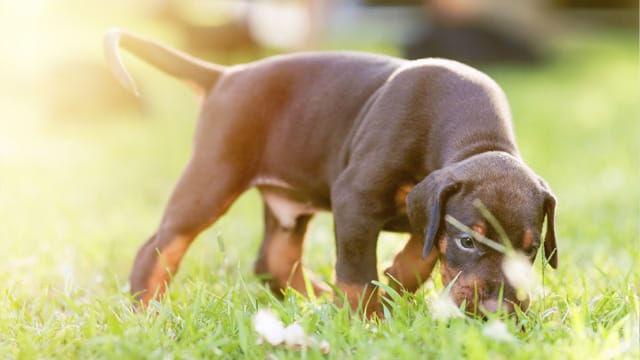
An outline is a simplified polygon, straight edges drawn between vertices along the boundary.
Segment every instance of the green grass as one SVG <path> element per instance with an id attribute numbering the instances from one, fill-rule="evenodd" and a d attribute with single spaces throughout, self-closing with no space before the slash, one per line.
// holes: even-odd
<path id="1" fill-rule="evenodd" d="M 549 182 L 560 201 L 557 222 L 560 268 L 555 272 L 536 265 L 544 284 L 544 295 L 535 300 L 529 312 L 505 321 L 513 339 L 501 342 L 483 334 L 488 323 L 460 317 L 445 323 L 432 319 L 427 296 L 442 288 L 439 278 L 416 295 L 397 298 L 385 322 L 364 322 L 323 298 L 311 301 L 289 293 L 284 301 L 277 300 L 250 272 L 262 236 L 261 207 L 257 194 L 251 190 L 211 229 L 202 234 L 190 250 L 166 298 L 143 313 L 132 313 L 126 283 L 135 251 L 156 226 L 169 193 L 189 155 L 197 106 L 185 86 L 138 65 L 133 72 L 142 80 L 146 107 L 143 115 L 102 110 L 93 119 L 52 119 L 38 107 L 38 100 L 15 94 L 12 101 L 3 101 L 3 117 L 0 121 L 0 333 L 0 358 L 325 358 L 316 347 L 299 351 L 256 344 L 251 318 L 258 308 L 272 308 L 286 324 L 296 321 L 310 334 L 331 344 L 329 358 L 342 359 L 432 358 L 577 359 L 637 358 L 640 354 L 639 335 L 640 242 L 638 228 L 638 67 L 636 39 L 629 34 L 575 34 L 555 41 L 556 55 L 545 65 L 534 68 L 512 66 L 485 68 L 504 88 L 510 100 L 520 149 L 527 163 Z M 307 239 L 305 261 L 320 277 L 331 280 L 334 252 L 331 219 L 327 214 L 317 218 Z M 387 261 L 402 244 L 402 237 L 384 233 L 378 256 Z"/>

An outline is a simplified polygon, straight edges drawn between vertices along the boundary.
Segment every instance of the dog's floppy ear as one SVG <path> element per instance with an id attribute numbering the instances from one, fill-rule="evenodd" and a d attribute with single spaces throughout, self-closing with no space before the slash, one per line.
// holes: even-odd
<path id="1" fill-rule="evenodd" d="M 557 269 L 558 263 L 558 252 L 556 243 L 555 228 L 555 212 L 557 201 L 550 189 L 548 185 L 543 179 L 539 178 L 539 181 L 543 189 L 544 195 L 543 208 L 545 213 L 547 224 L 546 232 L 544 242 L 544 246 L 545 260 L 550 264 L 552 268 Z"/>
<path id="2" fill-rule="evenodd" d="M 555 218 L 556 198 L 549 192 L 545 193 L 544 208 L 546 216 L 547 225 L 544 243 L 544 248 L 545 258 L 552 268 L 557 269 L 558 263 L 558 254 L 555 235 Z"/>
<path id="3" fill-rule="evenodd" d="M 419 234 L 424 239 L 423 258 L 428 256 L 436 240 L 441 232 L 444 221 L 444 208 L 449 197 L 460 189 L 460 183 L 455 181 L 448 170 L 443 169 L 431 173 L 426 178 L 416 185 L 408 195 L 406 200 L 409 219 L 413 230 Z"/>

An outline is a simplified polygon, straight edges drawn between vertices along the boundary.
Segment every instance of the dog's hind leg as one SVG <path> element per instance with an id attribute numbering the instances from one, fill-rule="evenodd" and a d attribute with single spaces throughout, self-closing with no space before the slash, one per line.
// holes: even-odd
<path id="1" fill-rule="evenodd" d="M 181 260 L 195 237 L 203 230 L 217 220 L 246 188 L 246 182 L 236 167 L 224 162 L 213 152 L 200 152 L 190 162 L 178 183 L 170 199 L 161 222 L 156 232 L 137 252 L 130 279 L 131 283 L 131 293 L 145 306 L 155 297 L 159 297 L 164 291 L 171 278 L 177 271 Z"/>
<path id="2" fill-rule="evenodd" d="M 308 224 L 313 214 L 301 214 L 291 219 L 290 224 L 284 223 L 279 219 L 265 200 L 264 207 L 264 236 L 254 268 L 256 274 L 262 276 L 276 295 L 282 295 L 282 290 L 287 287 L 291 287 L 302 294 L 309 296 L 304 277 L 306 275 L 316 295 L 329 291 L 327 286 L 313 279 L 313 275 L 303 269 L 302 263 L 303 243 Z"/>

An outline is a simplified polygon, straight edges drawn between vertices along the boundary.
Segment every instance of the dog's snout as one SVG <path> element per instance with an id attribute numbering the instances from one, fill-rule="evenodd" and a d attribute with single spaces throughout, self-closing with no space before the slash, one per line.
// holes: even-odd
<path id="1" fill-rule="evenodd" d="M 495 282 L 493 281 L 487 281 L 481 290 L 481 294 L 482 298 L 491 298 L 493 294 L 495 287 Z"/>
<path id="2" fill-rule="evenodd" d="M 503 280 L 489 280 L 485 281 L 484 285 L 481 290 L 481 294 L 483 299 L 496 298 L 500 297 L 500 294 L 503 293 L 503 296 L 508 287 Z"/>
<path id="3" fill-rule="evenodd" d="M 511 314 L 515 312 L 515 305 L 519 306 L 522 310 L 526 310 L 528 307 L 528 301 L 520 301 L 516 300 L 516 294 L 514 289 L 504 280 L 493 280 L 489 281 L 486 281 L 481 291 L 481 308 L 486 312 L 493 313 L 501 311 Z"/>

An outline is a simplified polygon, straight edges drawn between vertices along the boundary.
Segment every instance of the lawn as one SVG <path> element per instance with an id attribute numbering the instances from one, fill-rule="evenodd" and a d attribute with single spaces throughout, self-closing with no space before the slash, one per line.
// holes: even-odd
<path id="1" fill-rule="evenodd" d="M 443 289 L 438 276 L 414 296 L 397 297 L 384 322 L 359 320 L 325 298 L 308 300 L 289 292 L 284 301 L 277 300 L 251 272 L 262 234 L 260 197 L 252 190 L 242 197 L 222 220 L 201 235 L 188 252 L 167 296 L 144 313 L 132 312 L 127 279 L 135 251 L 155 228 L 169 194 L 189 156 L 197 105 L 187 87 L 135 62 L 132 68 L 142 85 L 142 111 L 116 111 L 106 108 L 84 118 L 52 116 L 42 106 L 43 97 L 31 97 L 27 84 L 11 88 L 6 84 L 19 84 L 6 67 L 1 71 L 0 170 L 0 358 L 301 358 L 370 359 L 407 358 L 589 359 L 638 358 L 639 354 L 640 261 L 638 161 L 639 124 L 638 51 L 636 34 L 609 32 L 564 34 L 553 41 L 554 56 L 538 67 L 500 66 L 483 68 L 502 85 L 510 100 L 518 142 L 525 161 L 549 182 L 559 201 L 557 224 L 560 268 L 556 271 L 535 264 L 542 289 L 529 311 L 515 319 L 492 319 L 487 322 L 462 317 L 440 322 L 433 316 L 434 294 Z M 296 322 L 319 342 L 325 340 L 331 349 L 324 356 L 318 346 L 298 350 L 258 343 L 251 319 L 259 309 L 272 309 L 285 324 Z M 324 214 L 315 219 L 306 243 L 306 264 L 325 280 L 332 280 L 334 249 L 331 216 Z M 403 236 L 383 233 L 378 257 L 387 261 L 403 243 Z M 81 37 L 96 44 L 86 52 L 99 56 L 100 36 L 96 30 Z"/>

